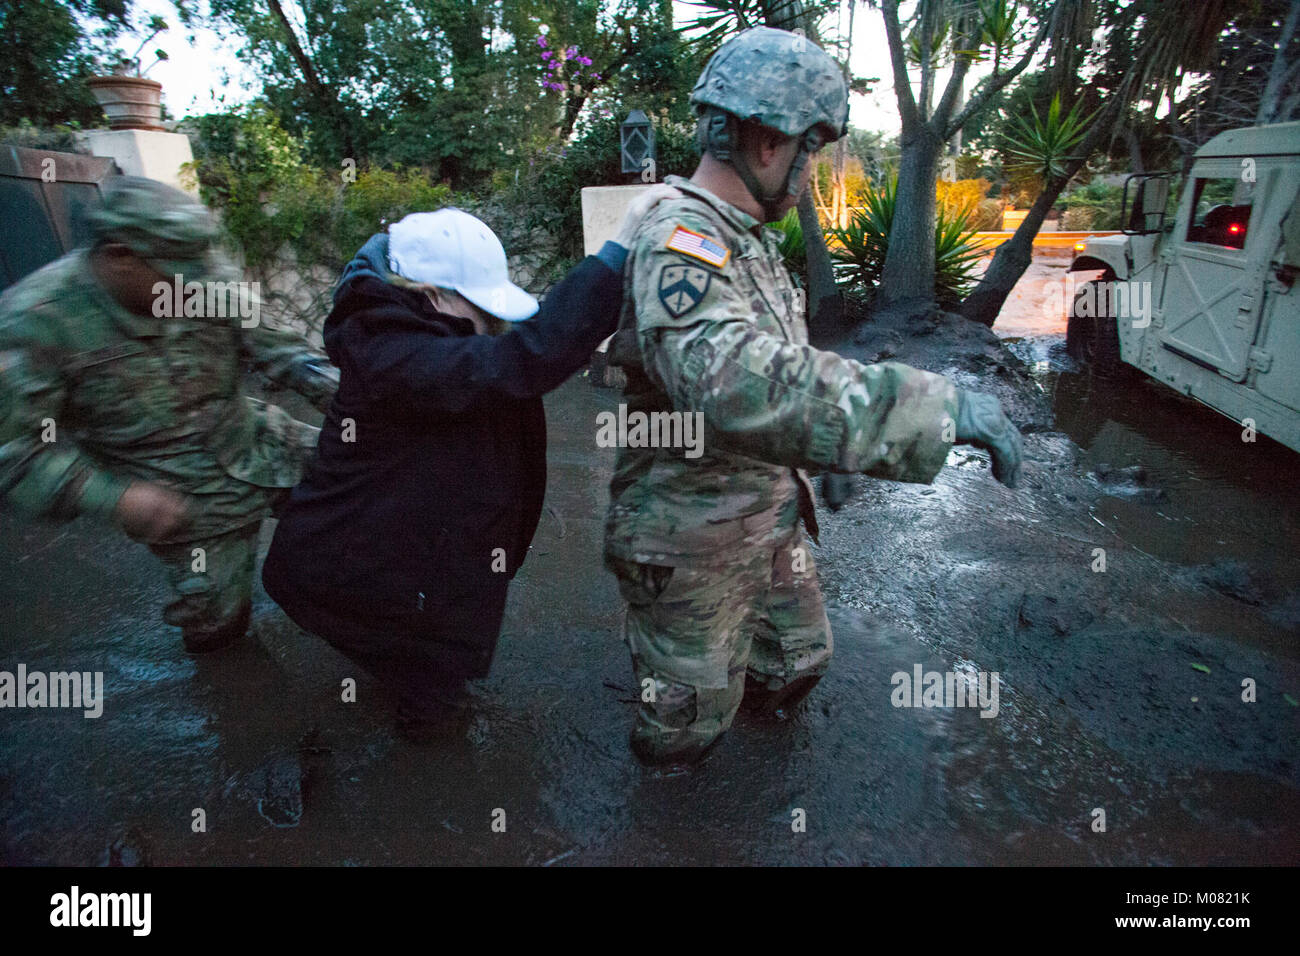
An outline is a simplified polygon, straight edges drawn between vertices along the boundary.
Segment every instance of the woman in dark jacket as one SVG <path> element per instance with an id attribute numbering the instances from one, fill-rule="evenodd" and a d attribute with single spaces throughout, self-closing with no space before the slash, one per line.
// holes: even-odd
<path id="1" fill-rule="evenodd" d="M 265 589 L 296 623 L 318 635 L 392 687 L 398 694 L 398 728 L 407 736 L 425 740 L 464 710 L 466 680 L 487 675 L 497 641 L 509 582 L 523 562 L 540 517 L 546 481 L 546 436 L 542 396 L 584 365 L 597 345 L 615 329 L 622 301 L 624 245 L 613 241 L 578 265 L 551 291 L 535 317 L 536 301 L 508 282 L 501 244 L 484 224 L 458 209 L 413 215 L 368 241 L 344 270 L 323 332 L 326 350 L 342 376 L 321 431 L 318 449 L 283 512 L 262 572 Z M 638 197 L 619 232 L 622 241 L 657 200 L 677 192 L 659 185 Z"/>

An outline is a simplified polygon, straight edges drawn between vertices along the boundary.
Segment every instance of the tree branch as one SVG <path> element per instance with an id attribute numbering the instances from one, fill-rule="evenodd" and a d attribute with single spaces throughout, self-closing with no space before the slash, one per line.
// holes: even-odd
<path id="1" fill-rule="evenodd" d="M 1283 24 L 1270 68 L 1265 88 L 1261 96 L 1259 109 L 1256 118 L 1256 124 L 1274 122 L 1278 110 L 1278 102 L 1290 73 L 1287 67 L 1286 54 L 1300 17 L 1300 0 L 1292 0 L 1287 16 Z"/>
<path id="2" fill-rule="evenodd" d="M 268 0 L 268 6 L 284 32 L 289 52 L 303 73 L 304 81 L 310 98 L 316 101 L 322 111 L 334 121 L 345 155 L 355 157 L 356 153 L 352 138 L 350 125 L 340 103 L 319 77 L 312 62 L 300 44 L 279 0 Z"/>
<path id="3" fill-rule="evenodd" d="M 922 122 L 930 120 L 930 109 L 932 101 L 935 64 L 933 62 L 934 0 L 921 0 L 919 12 L 921 18 L 919 47 L 921 76 L 918 100 Z"/>
<path id="4" fill-rule="evenodd" d="M 1043 41 L 1058 21 L 1061 7 L 1064 0 L 1057 0 L 1041 24 L 1024 55 L 1008 71 L 988 78 L 975 90 L 963 109 L 943 130 L 943 139 L 949 139 L 986 105 L 990 99 L 1004 88 L 1021 73 L 1025 70 L 1036 54 Z"/>
<path id="5" fill-rule="evenodd" d="M 921 123 L 913 92 L 910 85 L 898 14 L 898 0 L 882 0 L 882 11 L 895 81 L 895 90 L 903 130 L 906 136 Z"/>
<path id="6" fill-rule="evenodd" d="M 954 67 L 953 72 L 937 106 L 932 116 L 932 120 L 939 131 L 946 132 L 949 117 L 956 105 L 956 99 L 963 87 L 965 78 L 970 66 L 970 58 L 962 55 Z M 950 132 L 944 139 L 951 138 Z"/>
<path id="7" fill-rule="evenodd" d="M 1294 117 L 1297 106 L 1300 102 L 1300 91 L 1298 91 L 1287 98 L 1278 109 L 1274 118 L 1275 122 L 1288 122 Z"/>

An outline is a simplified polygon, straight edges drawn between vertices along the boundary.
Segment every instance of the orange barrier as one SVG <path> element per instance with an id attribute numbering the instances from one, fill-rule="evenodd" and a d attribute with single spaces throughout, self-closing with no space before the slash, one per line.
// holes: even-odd
<path id="1" fill-rule="evenodd" d="M 1118 231 L 1074 231 L 1044 232 L 1040 231 L 1033 240 L 1034 250 L 1055 250 L 1062 249 L 1073 253 L 1075 244 L 1094 237 L 1117 235 L 1122 234 Z M 982 231 L 974 233 L 974 241 L 989 250 L 1010 239 L 1014 233 L 1009 231 Z"/>

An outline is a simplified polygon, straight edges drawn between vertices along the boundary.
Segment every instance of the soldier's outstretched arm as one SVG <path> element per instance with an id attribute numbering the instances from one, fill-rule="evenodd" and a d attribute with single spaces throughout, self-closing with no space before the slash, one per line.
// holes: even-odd
<path id="1" fill-rule="evenodd" d="M 324 354 L 312 348 L 299 336 L 293 333 L 259 325 L 250 329 L 241 329 L 240 339 L 243 356 L 262 374 L 280 386 L 292 389 L 302 395 L 321 411 L 325 411 L 339 384 L 339 372 Z"/>
<path id="2" fill-rule="evenodd" d="M 54 358 L 59 349 L 18 337 L 14 324 L 0 320 L 0 499 L 29 516 L 68 519 L 84 514 L 109 519 L 131 480 L 109 473 L 82 453 L 60 417 L 66 391 Z"/>
<path id="3" fill-rule="evenodd" d="M 648 375 L 670 396 L 677 411 L 702 412 L 715 437 L 730 450 L 766 461 L 811 469 L 866 473 L 896 480 L 928 483 L 939 473 L 954 439 L 959 408 L 958 389 L 946 378 L 898 363 L 865 365 L 832 353 L 793 343 L 754 326 L 755 313 L 767 308 L 763 290 L 748 287 L 730 260 L 720 268 L 668 248 L 678 224 L 707 237 L 709 223 L 657 217 L 639 235 L 633 277 L 639 342 Z"/>

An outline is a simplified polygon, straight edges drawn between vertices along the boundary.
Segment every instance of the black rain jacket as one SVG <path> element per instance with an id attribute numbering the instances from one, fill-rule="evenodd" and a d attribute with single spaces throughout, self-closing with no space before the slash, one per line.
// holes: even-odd
<path id="1" fill-rule="evenodd" d="M 508 583 L 523 562 L 540 517 L 546 480 L 546 432 L 542 396 L 584 365 L 599 342 L 615 330 L 622 299 L 622 248 L 612 243 L 577 265 L 546 297 L 538 314 L 497 337 L 474 334 L 469 320 L 439 313 L 423 294 L 387 283 L 387 235 L 372 236 L 345 269 L 323 332 L 327 353 L 342 375 L 321 431 L 317 450 L 284 509 L 262 572 L 266 590 L 294 621 L 349 655 L 418 660 L 471 678 L 486 675 L 497 643 Z"/>

